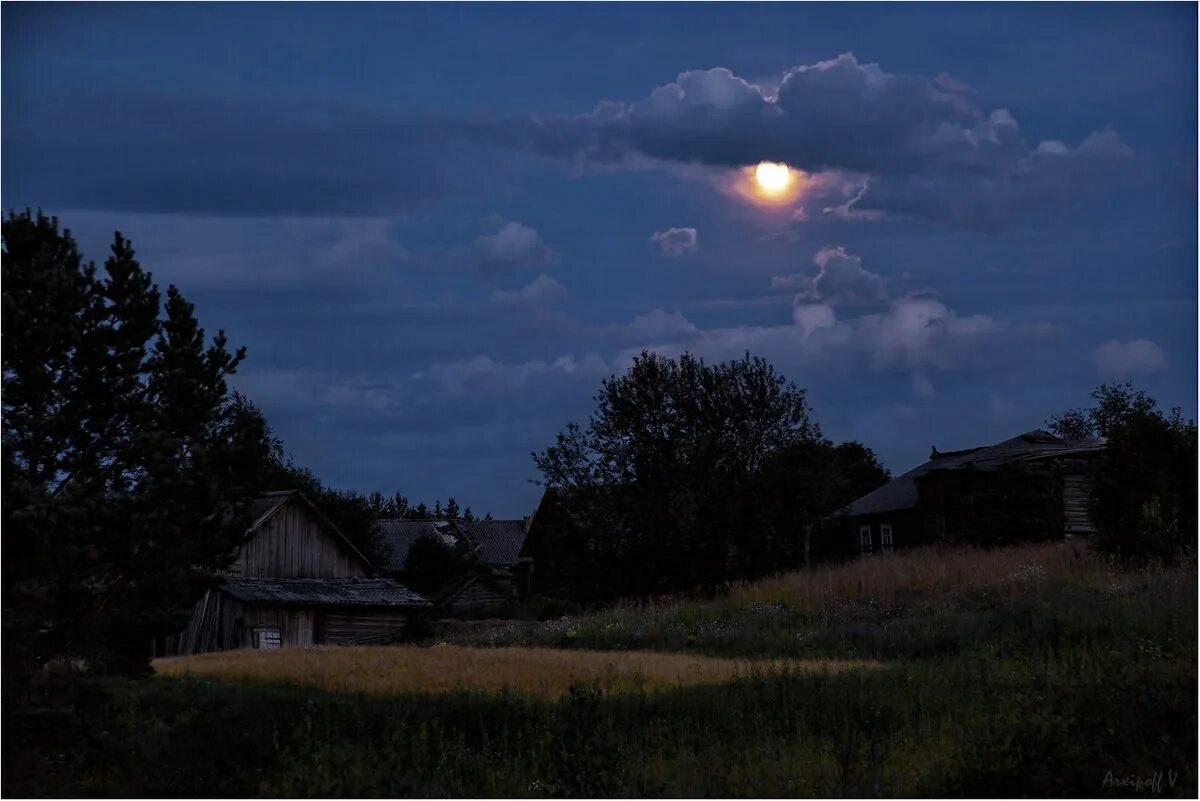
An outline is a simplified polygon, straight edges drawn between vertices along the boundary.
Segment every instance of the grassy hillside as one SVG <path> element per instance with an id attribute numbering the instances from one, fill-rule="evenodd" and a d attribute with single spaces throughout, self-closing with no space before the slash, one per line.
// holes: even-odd
<path id="1" fill-rule="evenodd" d="M 106 698 L 80 704 L 84 717 L 45 709 L 5 724 L 4 792 L 18 794 L 555 796 L 658 795 L 1147 795 L 1132 782 L 1161 777 L 1161 795 L 1196 795 L 1196 569 L 1116 571 L 1078 546 L 1051 545 L 983 553 L 936 552 L 881 558 L 764 581 L 707 604 L 665 600 L 539 624 L 480 625 L 445 636 L 456 643 L 439 647 L 238 654 L 163 663 L 164 677 L 106 685 Z M 869 660 L 871 665 L 836 672 L 795 669 L 809 659 Z M 433 673 L 436 693 L 419 677 Z"/>

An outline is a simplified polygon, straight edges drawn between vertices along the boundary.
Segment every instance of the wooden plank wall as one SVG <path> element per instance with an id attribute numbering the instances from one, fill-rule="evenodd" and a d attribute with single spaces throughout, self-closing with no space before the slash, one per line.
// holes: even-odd
<path id="1" fill-rule="evenodd" d="M 329 531 L 300 500 L 291 499 L 263 524 L 250 540 L 243 545 L 237 557 L 227 571 L 230 576 L 250 578 L 346 578 L 366 575 L 366 567 L 360 560 L 347 550 L 341 540 Z"/>
<path id="2" fill-rule="evenodd" d="M 1065 530 L 1069 533 L 1090 533 L 1095 531 L 1090 515 L 1091 480 L 1089 475 L 1068 473 L 1063 476 L 1064 485 L 1063 490 L 1063 496 L 1065 523 Z"/>

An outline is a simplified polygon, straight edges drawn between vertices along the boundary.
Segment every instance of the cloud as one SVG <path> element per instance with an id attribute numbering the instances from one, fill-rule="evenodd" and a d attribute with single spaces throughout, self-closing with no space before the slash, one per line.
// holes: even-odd
<path id="1" fill-rule="evenodd" d="M 552 261 L 553 255 L 536 230 L 517 222 L 509 222 L 502 225 L 496 233 L 479 237 L 473 247 L 475 263 L 479 266 L 491 269 L 501 269 L 543 265 Z"/>
<path id="2" fill-rule="evenodd" d="M 1152 341 L 1141 339 L 1134 340 L 1124 343 L 1114 339 L 1097 347 L 1093 352 L 1093 361 L 1102 375 L 1111 378 L 1125 378 L 1162 372 L 1168 368 L 1168 360 L 1162 349 Z"/>
<path id="3" fill-rule="evenodd" d="M 678 228 L 674 227 L 655 233 L 651 236 L 650 241 L 658 245 L 663 255 L 674 257 L 680 257 L 695 251 L 698 246 L 697 229 L 688 227 Z"/>
<path id="4" fill-rule="evenodd" d="M 843 207 L 831 206 L 829 211 L 844 216 L 906 215 L 986 229 L 1000 227 L 1026 212 L 1033 201 L 1073 192 L 1093 178 L 1110 174 L 1112 165 L 1129 159 L 1130 151 L 1111 130 L 1090 135 L 1076 148 L 1054 141 L 1031 146 L 1020 135 L 1018 122 L 1007 109 L 979 110 L 962 84 L 944 73 L 936 79 L 887 73 L 878 64 L 861 62 L 852 53 L 788 70 L 774 93 L 723 68 L 685 72 L 644 99 L 630 104 L 604 102 L 586 116 L 545 115 L 535 118 L 541 134 L 534 139 L 547 152 L 610 168 L 654 163 L 734 169 L 763 160 L 783 161 L 809 174 L 844 173 L 864 189 Z"/>
<path id="5" fill-rule="evenodd" d="M 530 283 L 518 290 L 495 290 L 491 297 L 492 303 L 504 306 L 521 306 L 526 307 L 548 305 L 559 301 L 566 297 L 566 289 L 555 279 L 542 273 Z"/>
<path id="6" fill-rule="evenodd" d="M 770 289 L 797 292 L 797 299 L 807 302 L 835 305 L 863 305 L 878 304 L 887 300 L 889 292 L 883 277 L 864 268 L 859 257 L 846 252 L 843 246 L 821 248 L 814 257 L 812 262 L 819 268 L 815 276 L 801 273 L 772 277 Z"/>
<path id="7" fill-rule="evenodd" d="M 441 397 L 452 399 L 473 395 L 491 397 L 517 392 L 531 381 L 548 376 L 581 376 L 590 381 L 595 377 L 609 374 L 610 369 L 606 361 L 597 354 L 591 353 L 578 360 L 573 354 L 563 355 L 551 361 L 535 360 L 512 364 L 499 362 L 486 355 L 479 355 L 465 359 L 434 363 L 426 369 L 413 374 L 412 378 L 433 386 Z"/>
<path id="8" fill-rule="evenodd" d="M 669 313 L 657 309 L 635 318 L 629 325 L 629 329 L 633 334 L 646 340 L 663 341 L 678 341 L 690 338 L 697 333 L 697 327 L 678 312 Z"/>

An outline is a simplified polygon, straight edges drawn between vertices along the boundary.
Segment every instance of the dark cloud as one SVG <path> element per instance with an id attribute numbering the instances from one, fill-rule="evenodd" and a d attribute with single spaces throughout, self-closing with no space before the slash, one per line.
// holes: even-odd
<path id="1" fill-rule="evenodd" d="M 965 87 L 947 76 L 932 80 L 917 76 L 893 75 L 846 52 L 834 59 L 791 69 L 773 94 L 723 68 L 687 72 L 633 104 L 602 103 L 590 116 L 538 118 L 543 135 L 536 141 L 550 153 L 563 154 L 574 133 L 574 156 L 594 163 L 616 165 L 641 158 L 670 163 L 730 168 L 765 160 L 782 161 L 811 173 L 838 171 L 865 177 L 865 189 L 841 210 L 842 214 L 878 212 L 919 217 L 980 228 L 998 228 L 1025 211 L 1031 202 L 1070 191 L 1131 155 L 1114 132 L 1094 134 L 1075 147 L 1049 140 L 1032 147 L 1021 137 L 1016 119 L 1005 108 L 986 112 L 973 106 Z"/>

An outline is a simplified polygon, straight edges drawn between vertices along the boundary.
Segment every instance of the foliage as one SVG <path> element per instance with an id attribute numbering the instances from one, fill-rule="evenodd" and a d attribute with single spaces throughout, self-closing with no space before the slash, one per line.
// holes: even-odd
<path id="1" fill-rule="evenodd" d="M 460 538 L 453 549 L 448 548 L 430 536 L 417 539 L 410 548 L 405 563 L 405 582 L 414 589 L 426 595 L 433 595 L 452 581 L 466 575 L 474 568 L 478 566 L 478 561 L 468 544 Z"/>
<path id="2" fill-rule="evenodd" d="M 263 418 L 251 404 L 227 390 L 226 379 L 244 359 L 244 348 L 231 354 L 221 331 L 207 343 L 190 305 L 173 285 L 165 299 L 136 259 L 130 243 L 117 232 L 102 274 L 83 260 L 70 233 L 44 214 L 10 213 L 3 223 L 3 491 L 5 679 L 16 679 L 54 659 L 81 659 L 91 671 L 146 671 L 150 638 L 177 630 L 190 607 L 237 545 L 247 524 L 248 506 L 260 489 L 275 444 Z"/>
<path id="3" fill-rule="evenodd" d="M 1070 440 L 1111 436 L 1135 416 L 1157 413 L 1157 402 L 1143 391 L 1134 388 L 1132 382 L 1118 383 L 1101 384 L 1090 394 L 1096 405 L 1088 408 L 1076 408 L 1051 417 L 1046 423 L 1052 433 L 1063 439 Z"/>
<path id="4" fill-rule="evenodd" d="M 762 359 L 749 357 L 712 366 L 686 353 L 678 361 L 643 351 L 625 374 L 604 380 L 596 399 L 597 407 L 586 430 L 572 423 L 549 448 L 532 456 L 547 486 L 564 489 L 576 530 L 563 543 L 579 566 L 577 579 L 582 597 L 598 599 L 684 590 L 710 592 L 733 580 L 755 577 L 796 563 L 803 527 L 837 508 L 851 489 L 863 485 L 861 474 L 838 476 L 839 459 L 853 472 L 867 462 L 880 472 L 873 456 L 859 445 L 836 448 L 822 440 L 802 390 L 787 381 Z"/>
<path id="5" fill-rule="evenodd" d="M 1098 530 L 1096 545 L 1102 551 L 1125 560 L 1142 561 L 1150 559 L 1176 560 L 1194 548 L 1197 525 L 1197 433 L 1194 421 L 1184 420 L 1178 407 L 1165 414 L 1158 408 L 1157 401 L 1129 383 L 1100 385 L 1092 394 L 1096 406 L 1085 409 L 1074 409 L 1049 420 L 1053 432 L 1067 438 L 1102 436 L 1109 440 L 1100 459 L 1092 487 L 1092 518 Z"/>
<path id="6" fill-rule="evenodd" d="M 879 557 L 762 582 L 719 602 L 675 602 L 675 618 L 691 628 L 679 648 L 699 652 L 742 647 L 744 656 L 783 657 L 801 648 L 851 658 L 882 654 L 890 664 L 861 671 L 761 673 L 723 684 L 606 692 L 599 682 L 579 681 L 552 699 L 510 690 L 453 690 L 438 694 L 365 695 L 344 688 L 333 694 L 296 686 L 174 678 L 110 683 L 79 719 L 58 717 L 48 708 L 5 723 L 4 790 L 11 795 L 430 797 L 521 797 L 1130 796 L 1135 788 L 1105 785 L 1106 777 L 1161 777 L 1161 796 L 1196 796 L 1196 590 L 1194 566 L 1120 571 L 1076 546 L 1044 545 L 976 552 L 934 552 L 925 561 Z M 604 633 L 614 619 L 572 622 L 587 629 L 569 647 L 628 648 L 627 632 Z M 725 603 L 726 627 L 718 629 L 704 611 Z M 753 635 L 738 640 L 729 629 L 763 620 Z M 771 607 L 787 606 L 788 623 Z M 905 596 L 906 581 L 921 597 Z"/>
<path id="7" fill-rule="evenodd" d="M 1197 435 L 1195 423 L 1183 421 L 1177 410 L 1169 416 L 1151 413 L 1138 413 L 1112 432 L 1096 473 L 1093 489 L 1093 514 L 1098 530 L 1095 543 L 1099 549 L 1125 560 L 1142 561 L 1149 559 L 1175 560 L 1194 550 L 1197 527 Z"/>

